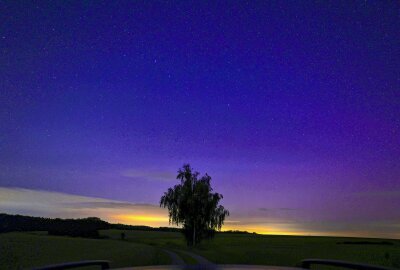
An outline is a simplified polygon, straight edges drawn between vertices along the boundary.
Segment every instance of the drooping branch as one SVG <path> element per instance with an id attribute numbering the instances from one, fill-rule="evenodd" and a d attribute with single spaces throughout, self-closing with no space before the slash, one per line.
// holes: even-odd
<path id="1" fill-rule="evenodd" d="M 177 179 L 180 179 L 180 184 L 168 189 L 160 199 L 160 206 L 168 209 L 170 224 L 182 225 L 188 244 L 192 244 L 200 242 L 202 238 L 214 235 L 211 231 L 221 230 L 223 224 L 229 213 L 219 202 L 223 197 L 221 194 L 212 192 L 211 181 L 211 177 L 207 174 L 199 178 L 199 173 L 193 171 L 189 164 L 185 164 L 182 168 L 178 170 Z"/>

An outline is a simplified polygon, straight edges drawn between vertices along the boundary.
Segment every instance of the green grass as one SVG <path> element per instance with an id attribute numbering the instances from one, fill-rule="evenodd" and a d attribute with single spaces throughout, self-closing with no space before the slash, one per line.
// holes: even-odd
<path id="1" fill-rule="evenodd" d="M 106 239 L 89 239 L 42 235 L 35 233 L 8 233 L 4 234 L 0 234 L 0 269 L 22 269 L 41 266 L 58 263 L 83 260 L 98 259 L 111 260 L 111 267 L 119 267 L 141 265 L 166 264 L 170 264 L 170 258 L 165 254 L 156 248 L 147 245 Z"/>
<path id="2" fill-rule="evenodd" d="M 336 243 L 347 239 L 332 237 L 306 237 L 284 236 L 241 235 L 217 235 L 214 241 L 208 241 L 204 243 L 197 249 L 197 253 L 216 263 L 258 264 L 264 264 L 288 266 L 293 266 L 300 261 L 307 258 L 334 259 L 347 261 L 380 265 L 392 267 L 400 267 L 400 245 L 399 241 L 392 241 L 395 245 L 345 245 Z"/>
<path id="3" fill-rule="evenodd" d="M 109 237 L 111 239 L 116 239 L 116 240 L 120 239 L 121 232 L 125 232 L 126 241 L 131 242 L 145 244 L 164 248 L 177 249 L 186 249 L 185 241 L 181 233 L 173 232 L 149 231 L 138 231 L 134 230 L 130 231 L 114 230 L 104 230 L 99 232 L 101 235 Z"/>
<path id="4" fill-rule="evenodd" d="M 309 237 L 287 236 L 274 236 L 246 234 L 217 234 L 213 240 L 202 242 L 196 249 L 188 249 L 181 234 L 170 232 L 154 232 L 126 231 L 126 241 L 151 245 L 166 248 L 173 250 L 189 250 L 202 256 L 213 262 L 221 264 L 256 264 L 290 266 L 295 266 L 299 261 L 308 258 L 334 259 L 355 262 L 373 264 L 397 268 L 400 268 L 400 240 L 383 240 L 393 243 L 393 245 L 373 245 L 363 244 L 357 245 L 339 244 L 337 243 L 348 241 L 372 241 L 381 242 L 381 239 L 338 238 L 339 237 Z M 120 231 L 112 230 L 104 231 L 101 233 L 111 238 L 119 238 Z"/>
<path id="5" fill-rule="evenodd" d="M 184 239 L 180 233 L 170 232 L 135 231 L 125 231 L 126 240 L 120 240 L 121 230 L 107 230 L 100 233 L 108 239 L 89 239 L 54 236 L 49 236 L 44 233 L 12 233 L 0 234 L 0 269 L 18 269 L 34 267 L 63 262 L 93 259 L 103 259 L 112 261 L 111 266 L 116 267 L 162 264 L 170 264 L 170 259 L 160 248 L 165 248 L 177 253 L 189 264 L 196 263 L 193 258 L 179 251 L 188 250 L 204 257 L 213 262 L 221 264 L 256 264 L 290 266 L 295 266 L 299 261 L 308 258 L 335 259 L 400 268 L 400 240 L 384 240 L 394 245 L 339 244 L 348 241 L 368 242 L 373 241 L 379 242 L 383 240 L 349 238 L 321 237 L 273 236 L 246 234 L 217 234 L 214 240 L 202 242 L 198 247 L 190 249 L 186 247 Z"/>

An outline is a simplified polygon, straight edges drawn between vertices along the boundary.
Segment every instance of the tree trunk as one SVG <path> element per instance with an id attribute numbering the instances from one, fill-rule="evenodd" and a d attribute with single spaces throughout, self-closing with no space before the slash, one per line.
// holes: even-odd
<path id="1" fill-rule="evenodd" d="M 195 238 L 196 234 L 195 221 L 193 221 L 193 246 L 195 246 L 196 242 Z M 192 182 L 192 191 L 193 197 L 195 197 L 194 190 L 194 186 L 195 182 L 193 180 Z"/>
<path id="2" fill-rule="evenodd" d="M 196 233 L 195 224 L 192 225 L 194 225 L 193 230 L 193 245 L 194 247 L 196 243 L 195 236 L 196 238 Z"/>

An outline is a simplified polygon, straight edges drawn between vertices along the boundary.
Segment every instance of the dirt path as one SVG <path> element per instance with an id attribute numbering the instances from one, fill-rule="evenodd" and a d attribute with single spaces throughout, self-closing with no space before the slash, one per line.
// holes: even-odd
<path id="1" fill-rule="evenodd" d="M 167 253 L 170 256 L 171 260 L 171 264 L 174 265 L 186 265 L 183 259 L 177 254 L 176 253 L 169 250 L 163 249 L 163 251 Z"/>
<path id="2" fill-rule="evenodd" d="M 201 256 L 189 251 L 177 250 L 177 252 L 183 253 L 193 258 L 197 263 L 196 265 L 201 266 L 211 266 L 215 264 Z M 170 250 L 165 249 L 161 249 L 170 256 L 172 265 L 184 265 L 188 266 L 190 265 L 186 264 L 184 260 L 175 252 Z"/>
<path id="3" fill-rule="evenodd" d="M 205 258 L 192 252 L 188 251 L 179 250 L 181 251 L 179 252 L 181 252 L 188 255 L 189 256 L 193 258 L 197 261 L 197 264 L 202 265 L 211 265 L 215 264 Z"/>

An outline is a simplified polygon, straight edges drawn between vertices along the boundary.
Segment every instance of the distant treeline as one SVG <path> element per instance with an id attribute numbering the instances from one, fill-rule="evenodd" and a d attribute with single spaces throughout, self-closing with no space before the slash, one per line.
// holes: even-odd
<path id="1" fill-rule="evenodd" d="M 249 234 L 251 233 L 247 231 L 233 230 L 227 230 L 229 231 L 225 231 L 221 233 L 236 234 Z M 252 234 L 257 234 L 253 232 Z"/>
<path id="2" fill-rule="evenodd" d="M 73 219 L 47 218 L 18 215 L 0 214 L 0 233 L 20 231 L 46 231 L 51 235 L 61 235 L 77 237 L 83 237 L 98 238 L 99 236 L 98 230 L 114 229 L 123 230 L 157 231 L 170 232 L 181 232 L 181 228 L 161 227 L 156 228 L 148 226 L 129 225 L 121 224 L 111 224 L 96 217 L 92 217 L 77 219 Z M 249 233 L 245 231 L 231 231 L 222 232 L 225 233 L 234 233 L 236 234 Z"/>
<path id="3" fill-rule="evenodd" d="M 19 215 L 0 214 L 0 233 L 20 231 L 46 231 L 51 235 L 62 235 L 78 237 L 83 237 L 98 238 L 99 236 L 98 230 L 114 229 L 125 230 L 159 231 L 170 232 L 181 232 L 180 228 L 161 227 L 157 228 L 146 226 L 140 226 L 120 224 L 111 224 L 96 217 L 92 217 L 77 219 L 67 219 L 35 217 Z"/>
<path id="4" fill-rule="evenodd" d="M 65 235 L 77 237 L 91 237 L 95 238 L 99 237 L 98 230 L 111 228 L 111 224 L 96 217 L 92 217 L 79 219 L 63 219 L 55 218 L 57 219 L 16 215 L 0 214 L 0 233 L 18 231 L 47 231 L 51 235 Z"/>
<path id="5" fill-rule="evenodd" d="M 181 228 L 165 227 L 153 227 L 141 225 L 135 225 L 117 224 L 110 224 L 112 229 L 125 230 L 131 230 L 150 231 L 155 231 L 174 232 L 181 232 L 182 230 Z"/>

